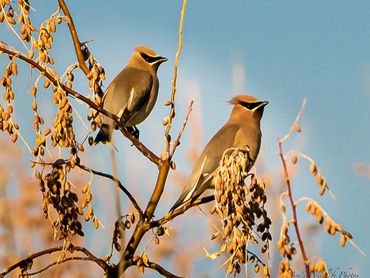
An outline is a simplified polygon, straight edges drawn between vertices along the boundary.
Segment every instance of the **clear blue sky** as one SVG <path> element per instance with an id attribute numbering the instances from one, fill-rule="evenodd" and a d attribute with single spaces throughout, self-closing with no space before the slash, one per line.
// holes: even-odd
<path id="1" fill-rule="evenodd" d="M 334 218 L 352 232 L 357 243 L 368 253 L 370 249 L 369 228 L 369 206 L 370 180 L 356 175 L 353 170 L 353 165 L 358 162 L 370 163 L 370 1 L 224 1 L 216 0 L 211 1 L 189 1 L 185 17 L 182 55 L 180 59 L 178 87 L 178 110 L 174 132 L 179 127 L 189 100 L 194 96 L 196 109 L 201 111 L 204 133 L 200 148 L 205 144 L 227 119 L 230 108 L 225 102 L 237 93 L 246 92 L 261 99 L 270 101 L 262 121 L 263 139 L 262 152 L 266 171 L 278 173 L 280 165 L 278 160 L 276 138 L 285 134 L 299 109 L 303 98 L 307 96 L 308 104 L 301 123 L 303 130 L 301 135 L 292 137 L 285 148 L 293 147 L 310 155 L 319 163 L 337 199 L 317 198 Z M 111 1 L 104 3 L 95 1 L 68 1 L 82 41 L 96 39 L 90 47 L 96 57 L 105 67 L 108 82 L 124 67 L 136 44 L 146 44 L 170 60 L 159 69 L 161 85 L 159 103 L 147 121 L 141 125 L 143 141 L 159 153 L 163 148 L 163 128 L 159 124 L 168 111 L 162 104 L 170 95 L 173 64 L 177 47 L 177 32 L 182 1 Z M 363 277 L 367 276 L 368 260 L 348 245 L 344 251 L 340 249 L 337 238 L 333 239 L 322 231 L 318 240 L 320 255 L 327 260 L 329 268 L 339 268 L 345 271 L 352 268 Z M 147 192 L 155 174 L 155 169 L 142 158 L 131 158 L 137 155 L 125 140 L 118 142 L 119 162 L 125 165 L 122 176 L 127 182 L 134 181 Z M 298 174 L 302 177 L 294 184 L 294 193 L 298 196 L 305 194 L 315 195 L 316 190 L 313 179 L 305 174 L 307 168 L 301 167 Z M 75 58 L 68 53 L 73 49 L 65 49 L 70 37 L 56 39 L 56 50 L 65 52 L 59 58 L 69 63 Z M 176 161 L 186 174 L 190 172 L 191 166 L 187 163 L 185 150 L 179 149 Z M 55 5 L 34 3 L 38 15 L 46 15 L 55 9 Z M 106 147 L 99 147 L 96 158 L 104 158 L 110 150 Z M 6 41 L 10 34 L 3 27 L 0 31 L 1 40 Z M 135 178 L 131 173 L 141 173 L 143 168 L 150 174 Z M 233 68 L 239 69 L 239 78 L 233 81 Z M 196 269 L 202 269 L 203 261 L 194 267 L 192 278 L 196 273 Z M 213 271 L 218 271 L 219 261 L 211 266 Z M 85 84 L 77 85 L 77 89 L 88 90 Z M 170 193 L 178 192 L 176 188 L 169 186 Z M 171 204 L 160 208 L 164 213 Z M 111 169 L 109 165 L 95 164 Z M 146 197 L 141 197 L 143 204 Z"/>

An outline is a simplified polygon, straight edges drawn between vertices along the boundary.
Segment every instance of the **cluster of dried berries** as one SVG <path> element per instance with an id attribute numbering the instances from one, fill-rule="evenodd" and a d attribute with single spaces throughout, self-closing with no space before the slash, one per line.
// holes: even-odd
<path id="1" fill-rule="evenodd" d="M 35 61 L 41 64 L 41 63 L 54 65 L 54 61 L 52 57 L 49 55 L 49 51 L 52 47 L 53 39 L 53 35 L 56 31 L 56 23 L 60 24 L 62 21 L 60 17 L 55 15 L 54 14 L 51 18 L 44 22 L 38 30 L 38 38 L 33 40 L 33 46 L 38 52 L 38 57 Z M 30 53 L 29 56 L 31 55 Z"/>
<path id="2" fill-rule="evenodd" d="M 30 41 L 32 37 L 32 32 L 36 31 L 35 27 L 33 26 L 29 18 L 29 14 L 31 6 L 28 0 L 18 0 L 18 8 L 19 10 L 18 23 L 24 24 L 20 27 L 21 38 L 23 41 L 30 42 Z"/>
<path id="3" fill-rule="evenodd" d="M 53 104 L 58 104 L 58 112 L 56 116 L 53 121 L 53 131 L 51 137 L 52 143 L 53 148 L 58 145 L 62 147 L 74 147 L 76 143 L 75 140 L 75 136 L 73 126 L 72 106 L 70 104 L 67 96 L 65 92 L 58 88 L 53 89 L 54 93 L 53 98 Z"/>
<path id="4" fill-rule="evenodd" d="M 254 270 L 258 273 L 261 267 L 265 276 L 269 276 L 269 271 L 267 266 L 257 257 L 253 254 L 249 252 L 248 247 L 249 242 L 256 245 L 260 243 L 255 234 L 262 240 L 261 253 L 268 252 L 269 242 L 272 238 L 269 230 L 271 225 L 271 221 L 264 207 L 267 199 L 265 192 L 265 186 L 262 179 L 252 174 L 248 174 L 249 166 L 251 162 L 249 156 L 249 151 L 243 151 L 239 149 L 230 149 L 225 152 L 219 167 L 215 174 L 215 196 L 216 202 L 215 206 L 211 208 L 211 213 L 216 213 L 221 218 L 222 224 L 222 231 L 216 232 L 212 237 L 213 240 L 220 235 L 223 242 L 219 253 L 226 251 L 230 254 L 229 264 L 226 272 L 230 273 L 234 272 L 239 273 L 241 269 L 241 265 L 248 261 L 255 264 Z M 247 186 L 246 181 L 250 175 L 250 184 Z M 252 230 L 256 227 L 256 231 Z"/>
<path id="5" fill-rule="evenodd" d="M 79 219 L 79 215 L 83 215 L 82 209 L 78 204 L 78 197 L 76 193 L 71 190 L 71 185 L 67 178 L 67 173 L 64 166 L 66 161 L 61 159 L 53 163 L 51 168 L 51 172 L 46 174 L 45 175 L 36 170 L 35 173 L 36 177 L 39 181 L 40 190 L 43 195 L 42 209 L 46 218 L 50 218 L 50 207 L 54 208 L 58 215 L 57 219 L 53 221 L 53 226 L 59 233 L 59 239 L 65 239 L 72 235 L 78 234 L 78 235 L 83 236 L 82 225 Z"/>
<path id="6" fill-rule="evenodd" d="M 15 13 L 15 12 L 12 6 L 11 5 L 11 1 L 9 0 L 0 0 L 0 23 L 3 23 L 4 21 L 9 24 L 14 25 L 16 24 L 16 20 L 14 19 Z"/>
<path id="7" fill-rule="evenodd" d="M 282 259 L 279 265 L 279 272 L 278 277 L 285 278 L 290 278 L 294 277 L 294 271 L 292 270 L 288 259 L 284 258 L 285 259 Z"/>
<path id="8" fill-rule="evenodd" d="M 93 97 L 94 101 L 98 106 L 102 105 L 102 100 L 104 93 L 101 88 L 103 79 L 105 81 L 105 70 L 99 62 L 95 60 L 94 56 L 90 54 L 89 49 L 85 46 L 83 46 L 82 50 L 84 54 L 86 60 L 88 60 L 88 64 L 90 72 L 87 76 L 89 80 L 89 86 L 93 93 Z M 92 122 L 90 123 L 92 132 L 96 131 L 97 127 L 101 127 L 102 122 L 101 118 L 99 114 L 96 110 L 91 110 L 88 114 L 87 119 Z M 93 139 L 90 135 L 87 142 L 91 145 L 93 144 Z"/>
<path id="9" fill-rule="evenodd" d="M 289 228 L 289 224 L 286 218 L 282 226 L 280 234 L 280 237 L 277 243 L 277 247 L 282 257 L 286 258 L 288 260 L 292 260 L 292 256 L 296 254 L 296 249 L 290 239 L 288 232 Z M 290 272 L 289 268 L 286 267 L 286 263 L 284 263 L 284 267 L 281 269 L 283 273 L 286 271 Z"/>
<path id="10" fill-rule="evenodd" d="M 332 219 L 324 212 L 319 204 L 313 200 L 311 200 L 306 206 L 305 208 L 307 212 L 316 217 L 316 219 L 319 224 L 323 224 L 325 219 L 325 229 L 330 235 L 334 236 L 338 231 L 341 235 L 340 242 L 340 247 L 345 247 L 346 241 L 353 238 L 351 233 L 348 232 L 344 230 L 343 229 L 342 225 L 341 225 L 337 223 Z M 324 214 L 326 216 L 326 220 L 324 216 Z"/>
<path id="11" fill-rule="evenodd" d="M 13 106 L 13 102 L 15 95 L 12 86 L 12 76 L 18 76 L 18 71 L 16 62 L 10 57 L 10 61 L 6 68 L 5 68 L 3 76 L 0 79 L 0 83 L 4 88 L 3 100 L 8 103 L 5 109 L 0 103 L 0 130 L 8 132 L 9 136 L 10 136 L 13 143 L 17 142 L 18 136 L 18 132 L 15 131 L 19 129 L 18 123 L 17 125 L 12 118 L 12 115 L 14 110 Z M 5 46 L 0 43 L 1 46 L 4 47 Z"/>
<path id="12" fill-rule="evenodd" d="M 133 213 L 129 213 L 131 214 L 124 215 L 119 218 L 115 223 L 115 227 L 113 233 L 113 237 L 112 242 L 116 250 L 119 252 L 121 251 L 121 245 L 119 242 L 122 237 L 123 232 L 126 230 L 130 229 L 133 224 L 135 224 L 136 219 L 134 214 Z"/>
<path id="13" fill-rule="evenodd" d="M 319 260 L 315 263 L 311 263 L 310 266 L 310 272 L 313 273 L 320 273 L 320 277 L 323 278 L 327 278 L 328 276 L 328 269 L 326 264 L 324 260 L 320 259 L 317 259 Z"/>
<path id="14" fill-rule="evenodd" d="M 314 160 L 307 156 L 307 155 L 300 153 L 300 154 L 302 157 L 310 162 L 309 169 L 312 176 L 316 177 L 316 182 L 320 187 L 319 192 L 320 196 L 322 196 L 328 188 L 327 182 L 325 177 L 322 175 L 320 170 Z M 297 164 L 298 160 L 298 158 L 296 154 L 295 154 L 291 156 L 291 161 L 293 164 Z"/>
<path id="15" fill-rule="evenodd" d="M 134 256 L 133 259 L 133 263 L 135 263 L 138 269 L 141 273 L 144 273 L 145 269 L 145 267 L 149 267 L 149 259 L 145 251 L 144 251 L 141 257 L 139 256 Z"/>

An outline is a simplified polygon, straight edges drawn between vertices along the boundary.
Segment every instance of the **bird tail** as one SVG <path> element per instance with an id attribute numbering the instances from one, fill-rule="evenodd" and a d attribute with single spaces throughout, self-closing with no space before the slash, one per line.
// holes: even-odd
<path id="1" fill-rule="evenodd" d="M 192 187 L 191 187 L 187 190 L 181 194 L 179 198 L 171 208 L 167 214 L 166 213 L 165 219 L 168 219 L 172 215 L 175 210 L 176 209 L 186 203 L 190 200 L 190 202 L 194 201 L 199 195 L 194 195 L 196 187 L 195 185 Z"/>
<path id="2" fill-rule="evenodd" d="M 110 142 L 111 138 L 110 133 L 110 129 L 109 125 L 105 124 L 103 124 L 94 141 L 93 145 L 95 145 L 101 142 L 104 144 Z"/>

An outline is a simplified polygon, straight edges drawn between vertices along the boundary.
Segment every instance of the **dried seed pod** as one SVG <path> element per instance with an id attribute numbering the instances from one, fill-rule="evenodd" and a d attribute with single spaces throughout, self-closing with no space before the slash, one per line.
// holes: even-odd
<path id="1" fill-rule="evenodd" d="M 37 103 L 35 99 L 32 104 L 32 108 L 34 112 L 35 111 L 36 113 L 37 109 Z"/>
<path id="2" fill-rule="evenodd" d="M 301 128 L 298 123 L 294 123 L 293 127 L 296 132 L 300 133 L 301 132 Z"/>
<path id="3" fill-rule="evenodd" d="M 82 144 L 77 144 L 77 148 L 82 152 L 84 151 L 84 148 Z"/>
<path id="4" fill-rule="evenodd" d="M 31 48 L 28 54 L 28 58 L 31 59 L 33 59 L 34 55 L 34 50 L 35 49 Z"/>
<path id="5" fill-rule="evenodd" d="M 340 238 L 340 245 L 343 249 L 344 248 L 347 240 L 346 236 L 342 234 Z"/>
<path id="6" fill-rule="evenodd" d="M 47 89 L 50 85 L 51 83 L 49 79 L 46 79 L 44 83 L 44 88 Z"/>
<path id="7" fill-rule="evenodd" d="M 15 143 L 16 142 L 18 138 L 18 134 L 16 133 L 14 133 L 11 137 L 12 144 L 13 143 Z"/>
<path id="8" fill-rule="evenodd" d="M 172 104 L 172 101 L 170 100 L 166 100 L 164 103 L 165 106 L 168 106 Z"/>
<path id="9" fill-rule="evenodd" d="M 315 163 L 313 161 L 310 165 L 310 171 L 313 176 L 316 176 L 317 174 L 317 167 Z"/>
<path id="10" fill-rule="evenodd" d="M 17 64 L 14 62 L 12 63 L 11 64 L 11 70 L 14 76 L 17 76 L 18 74 Z"/>
<path id="11" fill-rule="evenodd" d="M 325 193 L 326 187 L 325 186 L 321 186 L 319 190 L 319 195 L 321 196 Z"/>
<path id="12" fill-rule="evenodd" d="M 169 117 L 168 116 L 164 118 L 163 118 L 162 122 L 163 126 L 166 126 L 169 122 Z"/>
<path id="13" fill-rule="evenodd" d="M 86 197 L 87 204 L 88 203 L 90 203 L 93 197 L 92 193 L 90 192 L 89 191 Z"/>
<path id="14" fill-rule="evenodd" d="M 95 229 L 96 231 L 99 227 L 99 223 L 100 224 L 98 219 L 95 217 L 94 216 L 93 223 Z"/>
<path id="15" fill-rule="evenodd" d="M 297 155 L 292 155 L 291 160 L 292 164 L 296 164 L 298 160 L 298 159 Z"/>
<path id="16" fill-rule="evenodd" d="M 343 232 L 343 229 L 342 225 L 338 224 L 336 224 L 335 227 L 336 231 L 341 232 Z"/>
<path id="17" fill-rule="evenodd" d="M 14 25 L 16 24 L 16 22 L 14 18 L 9 16 L 7 16 L 7 20 L 9 24 Z"/>

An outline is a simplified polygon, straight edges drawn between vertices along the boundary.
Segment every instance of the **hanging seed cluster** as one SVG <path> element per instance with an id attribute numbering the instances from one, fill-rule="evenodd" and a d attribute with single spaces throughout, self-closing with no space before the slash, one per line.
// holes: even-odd
<path id="1" fill-rule="evenodd" d="M 308 160 L 310 162 L 309 166 L 309 170 L 312 176 L 315 177 L 316 177 L 316 182 L 319 187 L 319 195 L 321 196 L 329 189 L 327 183 L 326 178 L 322 175 L 320 170 L 315 161 L 306 155 L 304 154 L 300 154 L 302 155 L 304 159 Z M 298 157 L 295 153 L 293 156 L 292 154 L 291 160 L 292 164 L 297 164 L 298 162 Z"/>
<path id="2" fill-rule="evenodd" d="M 344 248 L 347 241 L 348 240 L 352 240 L 353 238 L 352 234 L 348 232 L 343 229 L 342 225 L 341 225 L 337 223 L 327 215 L 325 213 L 322 209 L 320 205 L 319 205 L 314 201 L 312 200 L 306 205 L 305 210 L 315 217 L 318 223 L 326 226 L 325 227 L 326 232 L 332 236 L 334 236 L 338 233 L 340 233 L 341 234 L 340 239 L 340 246 Z"/>
<path id="3" fill-rule="evenodd" d="M 293 278 L 294 276 L 294 272 L 291 267 L 288 259 L 284 258 L 279 264 L 279 272 L 278 277 L 283 278 Z"/>
<path id="4" fill-rule="evenodd" d="M 47 219 L 52 216 L 50 209 L 53 208 L 57 214 L 57 219 L 53 221 L 53 227 L 59 234 L 59 239 L 67 239 L 69 236 L 77 234 L 83 236 L 84 234 L 82 230 L 82 224 L 79 219 L 79 215 L 83 215 L 82 209 L 78 204 L 78 197 L 76 193 L 72 191 L 71 185 L 67 178 L 67 173 L 65 167 L 65 160 L 61 159 L 53 163 L 51 167 L 51 171 L 47 174 L 43 174 L 45 167 L 40 174 L 36 169 L 35 173 L 36 177 L 39 181 L 40 190 L 43 196 L 42 208 L 45 218 Z"/>
<path id="5" fill-rule="evenodd" d="M 18 15 L 15 11 L 10 0 L 0 0 L 0 23 L 6 23 L 12 25 L 20 24 L 20 39 L 29 43 L 32 37 L 32 32 L 35 32 L 35 27 L 31 23 L 29 16 L 31 6 L 28 0 L 19 0 L 17 5 L 18 9 Z"/>
<path id="6" fill-rule="evenodd" d="M 122 247 L 120 243 L 121 238 L 122 240 L 123 233 L 125 230 L 129 230 L 135 223 L 136 219 L 134 214 L 132 213 L 125 215 L 120 217 L 115 223 L 115 227 L 113 233 L 113 237 L 112 242 L 115 249 L 119 252 L 121 251 Z"/>
<path id="7" fill-rule="evenodd" d="M 18 137 L 18 133 L 17 131 L 19 128 L 18 124 L 12 119 L 12 117 L 14 110 L 13 105 L 13 101 L 15 97 L 12 86 L 12 76 L 18 76 L 18 71 L 16 62 L 9 57 L 11 60 L 5 69 L 3 75 L 0 79 L 0 85 L 4 88 L 3 95 L 3 100 L 5 103 L 3 106 L 0 102 L 0 130 L 8 133 L 13 143 L 17 141 Z M 1 46 L 5 47 L 3 46 L 0 41 Z"/>
<path id="8" fill-rule="evenodd" d="M 54 13 L 50 18 L 43 23 L 38 30 L 38 38 L 33 40 L 33 48 L 37 50 L 38 54 L 36 61 L 37 62 L 46 66 L 50 65 L 54 65 L 54 60 L 49 54 L 50 49 L 52 48 L 53 40 L 53 36 L 56 32 L 56 25 L 62 22 L 60 15 Z M 33 50 L 31 50 L 29 54 L 29 59 L 34 56 Z M 45 81 L 44 87 L 47 87 L 47 81 Z"/>
<path id="9" fill-rule="evenodd" d="M 215 196 L 216 202 L 215 206 L 211 208 L 211 213 L 215 213 L 220 217 L 222 224 L 221 232 L 217 232 L 211 237 L 214 239 L 220 236 L 224 243 L 220 251 L 222 252 L 226 251 L 230 256 L 227 272 L 230 273 L 234 272 L 239 273 L 242 265 L 249 261 L 253 263 L 255 271 L 258 272 L 262 269 L 265 276 L 269 276 L 268 267 L 259 259 L 248 253 L 248 243 L 256 244 L 261 244 L 261 253 L 268 252 L 269 242 L 272 238 L 269 230 L 271 225 L 271 221 L 264 207 L 267 200 L 265 193 L 265 186 L 262 179 L 252 174 L 247 174 L 253 163 L 249 157 L 249 150 L 245 151 L 238 149 L 231 149 L 225 151 L 219 167 L 215 174 Z M 248 176 L 251 176 L 249 185 L 245 184 Z M 258 233 L 258 237 L 254 236 Z"/>
<path id="10" fill-rule="evenodd" d="M 102 83 L 105 79 L 105 70 L 101 64 L 95 59 L 93 55 L 91 55 L 87 47 L 85 46 L 81 49 L 86 60 L 88 60 L 88 65 L 90 73 L 87 77 L 89 80 L 89 86 L 93 93 L 93 99 L 95 103 L 99 106 L 101 106 L 104 93 L 101 88 Z M 92 132 L 96 131 L 97 127 L 101 127 L 102 121 L 101 117 L 96 110 L 91 110 L 88 114 L 87 118 L 90 122 Z M 93 137 L 89 135 L 88 142 L 91 146 L 93 143 Z"/>
<path id="11" fill-rule="evenodd" d="M 290 241 L 290 238 L 288 233 L 289 229 L 289 224 L 287 220 L 285 220 L 282 226 L 279 239 L 277 243 L 277 247 L 279 251 L 281 256 L 291 261 L 292 260 L 292 256 L 296 254 L 297 252 L 293 242 Z M 291 272 L 289 270 L 289 269 L 284 267 L 285 271 Z"/>

